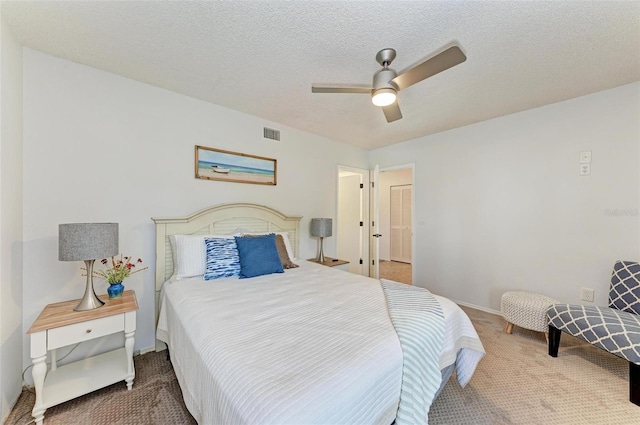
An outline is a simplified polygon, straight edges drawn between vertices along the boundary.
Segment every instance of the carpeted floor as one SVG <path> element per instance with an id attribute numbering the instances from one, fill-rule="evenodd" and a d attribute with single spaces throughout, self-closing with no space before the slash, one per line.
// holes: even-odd
<path id="1" fill-rule="evenodd" d="M 431 408 L 429 424 L 434 425 L 554 424 L 561 425 L 635 425 L 640 424 L 640 407 L 628 402 L 628 363 L 567 335 L 563 335 L 558 358 L 548 357 L 544 334 L 515 328 L 512 335 L 503 334 L 504 323 L 501 317 L 473 309 L 464 308 L 476 327 L 487 352 L 469 385 L 462 390 L 453 376 Z M 136 376 L 132 392 L 127 391 L 124 383 L 119 383 L 47 410 L 44 425 L 116 425 L 195 424 L 182 402 L 181 393 L 169 362 L 165 361 L 165 353 L 149 353 L 135 358 Z M 31 420 L 30 412 L 34 402 L 33 394 L 25 390 L 4 425 L 25 425 Z"/>
<path id="2" fill-rule="evenodd" d="M 170 363 L 166 359 L 166 352 L 157 353 L 153 352 L 134 357 L 136 375 L 132 391 L 127 391 L 124 381 L 48 409 L 45 413 L 44 425 L 121 425 L 196 424 L 184 405 L 181 391 Z M 35 395 L 29 391 L 24 391 L 4 425 L 24 425 L 32 420 L 31 413 L 35 400 Z"/>
<path id="3" fill-rule="evenodd" d="M 481 361 L 469 385 L 462 390 L 453 377 L 433 405 L 430 412 L 430 424 L 465 425 L 521 424 L 594 425 L 640 425 L 640 407 L 629 402 L 628 362 L 566 334 L 562 334 L 558 358 L 549 357 L 544 334 L 514 327 L 513 335 L 504 334 L 504 320 L 499 316 L 463 307 L 471 319 L 483 343 L 487 354 Z"/>

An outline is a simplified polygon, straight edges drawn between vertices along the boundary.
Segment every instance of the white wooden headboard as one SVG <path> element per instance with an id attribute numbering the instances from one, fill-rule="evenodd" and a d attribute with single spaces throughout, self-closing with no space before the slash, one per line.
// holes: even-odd
<path id="1" fill-rule="evenodd" d="M 247 203 L 231 203 L 213 206 L 202 210 L 185 217 L 167 218 L 151 218 L 156 224 L 156 277 L 155 281 L 156 293 L 160 291 L 163 283 L 169 279 L 173 273 L 173 255 L 169 236 L 179 234 L 209 234 L 224 235 L 231 234 L 238 229 L 243 229 L 253 232 L 273 232 L 284 231 L 288 232 L 290 242 L 296 256 L 299 256 L 299 224 L 302 217 L 298 216 L 287 216 L 275 210 L 265 206 Z"/>
<path id="2" fill-rule="evenodd" d="M 252 232 L 287 232 L 296 257 L 299 256 L 299 230 L 301 216 L 287 216 L 275 210 L 265 206 L 247 203 L 230 203 L 213 206 L 194 213 L 185 217 L 163 218 L 151 218 L 156 224 L 156 276 L 155 280 L 156 302 L 156 324 L 159 313 L 159 300 L 161 287 L 173 274 L 173 255 L 169 235 L 208 234 L 225 235 L 234 233 L 238 229 L 242 229 Z M 156 349 L 163 349 L 164 344 L 159 344 L 157 340 Z"/>

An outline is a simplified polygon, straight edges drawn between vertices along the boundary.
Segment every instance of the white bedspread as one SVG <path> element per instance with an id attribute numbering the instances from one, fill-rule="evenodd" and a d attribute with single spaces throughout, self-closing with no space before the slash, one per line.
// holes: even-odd
<path id="1" fill-rule="evenodd" d="M 383 292 L 387 300 L 387 306 L 391 321 L 397 333 L 403 353 L 403 373 L 399 406 L 395 421 L 395 425 L 408 425 L 427 424 L 430 406 L 440 388 L 443 378 L 438 362 L 444 337 L 444 318 L 441 307 L 433 295 L 427 289 L 386 280 L 381 280 Z"/>
<path id="2" fill-rule="evenodd" d="M 385 300 L 379 281 L 299 260 L 300 267 L 278 274 L 248 279 L 231 278 L 208 281 L 192 279 L 166 283 L 163 293 L 157 337 L 169 344 L 173 364 L 187 407 L 200 424 L 391 424 L 397 411 L 402 371 L 402 354 L 398 339 L 387 313 Z M 460 335 L 445 338 L 440 367 L 453 364 L 459 349 L 469 345 L 482 347 L 466 315 L 455 304 L 439 297 L 445 318 L 462 319 L 463 323 L 453 326 Z"/>
<path id="3" fill-rule="evenodd" d="M 445 320 L 445 335 L 440 360 L 440 368 L 441 370 L 455 363 L 456 376 L 459 383 L 463 388 L 468 383 L 472 376 L 478 363 L 485 354 L 483 346 L 469 318 L 459 306 L 449 299 L 437 295 L 433 295 L 440 303 Z"/>

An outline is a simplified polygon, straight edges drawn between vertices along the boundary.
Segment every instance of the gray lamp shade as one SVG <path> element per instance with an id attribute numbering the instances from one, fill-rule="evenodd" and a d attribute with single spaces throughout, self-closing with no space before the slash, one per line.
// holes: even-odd
<path id="1" fill-rule="evenodd" d="M 311 223 L 311 235 L 317 237 L 328 237 L 332 236 L 332 218 L 312 218 Z"/>
<path id="2" fill-rule="evenodd" d="M 59 261 L 79 261 L 100 259 L 117 255 L 119 251 L 119 234 L 118 223 L 69 223 L 69 224 L 59 224 Z"/>

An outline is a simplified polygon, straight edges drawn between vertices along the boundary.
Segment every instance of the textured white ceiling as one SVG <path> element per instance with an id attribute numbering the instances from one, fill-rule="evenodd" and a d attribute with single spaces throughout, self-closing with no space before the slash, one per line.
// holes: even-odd
<path id="1" fill-rule="evenodd" d="M 640 80 L 640 1 L 313 1 L 251 1 L 235 2 L 201 1 L 66 1 L 1 1 L 3 18 L 24 46 L 339 141 L 367 148 L 379 147 L 610 88 Z M 372 105 L 368 94 L 311 94 L 312 83 L 349 83 L 370 84 L 373 73 L 379 68 L 374 56 L 381 48 L 395 47 L 398 55 L 392 66 L 400 72 L 453 44 L 458 44 L 469 58 L 464 63 L 398 93 L 404 119 L 388 124 L 380 109 Z"/>

